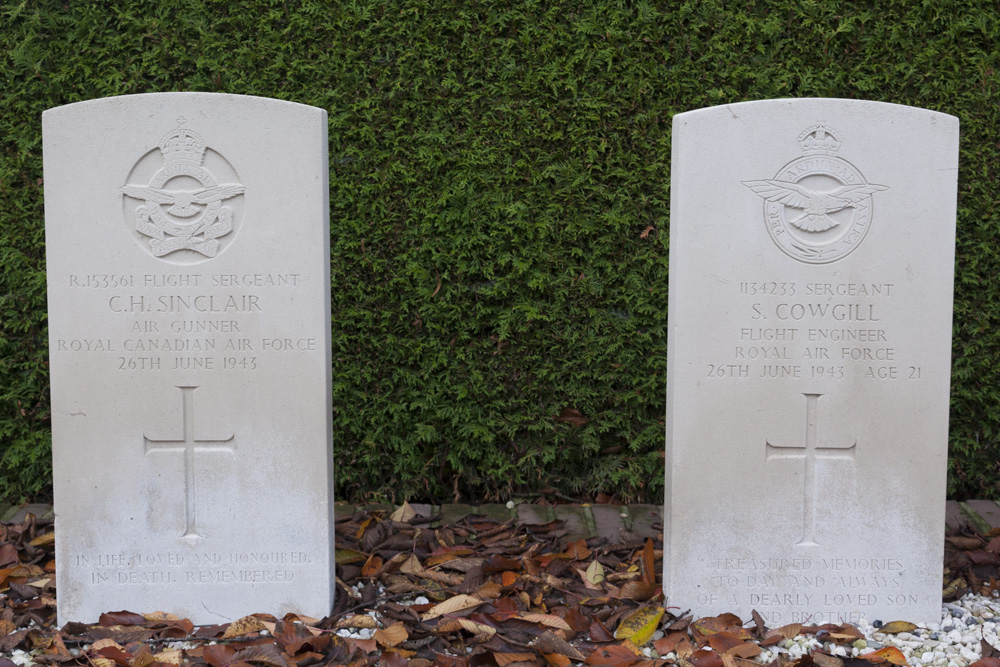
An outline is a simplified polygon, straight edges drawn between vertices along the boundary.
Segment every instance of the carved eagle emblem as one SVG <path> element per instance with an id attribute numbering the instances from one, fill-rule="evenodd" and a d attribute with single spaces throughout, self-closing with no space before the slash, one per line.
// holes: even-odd
<path id="1" fill-rule="evenodd" d="M 245 186 L 238 184 L 224 184 L 218 186 L 189 191 L 167 190 L 158 189 L 147 186 L 129 185 L 122 187 L 120 191 L 131 197 L 151 203 L 171 206 L 167 211 L 172 215 L 183 218 L 187 218 L 199 214 L 200 210 L 195 204 L 205 205 L 237 196 L 245 191 Z"/>
<path id="2" fill-rule="evenodd" d="M 821 191 L 811 190 L 795 183 L 775 180 L 744 181 L 745 185 L 767 201 L 777 202 L 789 207 L 803 210 L 802 214 L 788 222 L 794 226 L 807 232 L 821 232 L 841 224 L 828 214 L 847 208 L 852 208 L 875 192 L 889 189 L 888 186 L 873 184 L 849 185 L 829 191 Z"/>

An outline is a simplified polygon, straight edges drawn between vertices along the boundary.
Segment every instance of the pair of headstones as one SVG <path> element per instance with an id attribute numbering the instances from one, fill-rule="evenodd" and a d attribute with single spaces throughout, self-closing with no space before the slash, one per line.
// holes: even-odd
<path id="1" fill-rule="evenodd" d="M 176 92 L 113 98 L 50 109 L 43 118 L 59 610 L 61 620 L 87 620 L 117 608 L 162 609 L 206 624 L 261 610 L 325 616 L 333 600 L 328 185 L 325 111 L 265 98 Z M 771 623 L 907 617 L 931 620 L 939 613 L 947 426 L 958 125 L 953 116 L 889 104 L 836 100 L 776 100 L 705 109 L 676 116 L 673 133 L 664 587 L 669 602 L 703 614 L 757 610 Z"/>

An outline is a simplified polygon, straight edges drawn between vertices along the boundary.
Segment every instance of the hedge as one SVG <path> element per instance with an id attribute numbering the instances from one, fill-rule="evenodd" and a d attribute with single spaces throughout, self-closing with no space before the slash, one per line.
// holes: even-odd
<path id="1" fill-rule="evenodd" d="M 1000 438 L 1000 55 L 1000 13 L 995 0 L 888 0 L 877 3 L 824 0 L 617 2 L 608 0 L 500 2 L 417 0 L 322 2 L 315 0 L 132 0 L 90 2 L 12 1 L 0 2 L 0 494 L 10 500 L 43 497 L 51 491 L 40 115 L 46 108 L 103 96 L 176 90 L 262 95 L 323 107 L 330 115 L 334 439 L 338 498 L 353 500 L 499 501 L 538 494 L 586 499 L 603 492 L 624 501 L 658 502 L 662 498 L 671 119 L 674 113 L 716 104 L 780 97 L 822 96 L 877 100 L 924 107 L 956 115 L 962 124 L 949 484 L 951 497 L 1000 497 L 997 443 Z"/>

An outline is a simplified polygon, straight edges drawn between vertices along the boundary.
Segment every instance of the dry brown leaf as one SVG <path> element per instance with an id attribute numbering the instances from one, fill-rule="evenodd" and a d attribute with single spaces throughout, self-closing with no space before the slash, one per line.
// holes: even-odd
<path id="1" fill-rule="evenodd" d="M 116 667 L 116 664 L 114 660 L 101 656 L 99 657 L 95 657 L 90 659 L 94 667 Z"/>
<path id="2" fill-rule="evenodd" d="M 455 619 L 462 628 L 475 635 L 486 635 L 487 637 L 491 637 L 496 634 L 497 630 L 493 627 L 483 623 L 478 622 L 465 618 L 458 618 L 460 619 Z"/>
<path id="3" fill-rule="evenodd" d="M 505 667 L 511 663 L 520 662 L 531 662 L 535 660 L 536 656 L 534 653 L 504 653 L 494 652 L 493 655 L 498 667 Z"/>
<path id="4" fill-rule="evenodd" d="M 813 652 L 812 655 L 813 660 L 817 667 L 844 667 L 844 661 L 838 657 L 818 652 Z"/>
<path id="5" fill-rule="evenodd" d="M 585 660 L 586 657 L 562 638 L 549 631 L 547 631 L 530 642 L 530 646 L 534 648 L 540 653 L 544 655 L 555 654 L 563 655 L 578 661 Z"/>
<path id="6" fill-rule="evenodd" d="M 55 539 L 55 532 L 49 532 L 44 534 L 37 537 L 28 543 L 32 546 L 36 546 L 36 547 L 54 543 Z"/>
<path id="7" fill-rule="evenodd" d="M 394 647 L 407 640 L 410 635 L 402 623 L 397 623 L 383 629 L 377 629 L 374 634 L 373 638 L 380 644 L 387 647 Z"/>
<path id="8" fill-rule="evenodd" d="M 180 665 L 182 657 L 182 651 L 179 649 L 172 649 L 163 651 L 152 656 L 154 660 L 162 663 Z"/>
<path id="9" fill-rule="evenodd" d="M 366 614 L 359 614 L 344 618 L 336 622 L 335 629 L 346 629 L 350 628 L 361 629 L 377 629 L 377 624 L 374 618 Z"/>
<path id="10" fill-rule="evenodd" d="M 482 586 L 475 592 L 476 596 L 484 600 L 493 600 L 499 598 L 502 593 L 502 589 L 499 583 L 491 581 Z"/>
<path id="11" fill-rule="evenodd" d="M 410 554 L 409 558 L 400 566 L 399 571 L 404 573 L 413 574 L 422 572 L 424 569 L 419 560 L 415 554 Z"/>
<path id="12" fill-rule="evenodd" d="M 732 648 L 728 652 L 729 654 L 740 658 L 749 659 L 756 657 L 763 651 L 756 643 L 750 642 L 744 642 Z"/>
<path id="13" fill-rule="evenodd" d="M 585 540 L 581 539 L 567 545 L 566 554 L 570 559 L 577 560 L 586 560 L 591 555 L 591 551 L 587 546 Z"/>
<path id="14" fill-rule="evenodd" d="M 572 632 L 571 626 L 563 619 L 558 616 L 551 614 L 523 613 L 518 616 L 522 620 Z"/>
<path id="15" fill-rule="evenodd" d="M 552 667 L 568 667 L 572 664 L 570 659 L 563 655 L 556 653 L 550 654 L 543 654 L 546 663 Z"/>
<path id="16" fill-rule="evenodd" d="M 113 647 L 124 651 L 124 647 L 114 640 L 109 637 L 105 637 L 97 640 L 92 643 L 91 647 L 94 652 L 99 651 L 104 648 Z"/>
<path id="17" fill-rule="evenodd" d="M 886 647 L 875 652 L 864 655 L 863 659 L 876 664 L 885 662 L 902 667 L 908 664 L 903 653 L 896 647 Z"/>
<path id="18" fill-rule="evenodd" d="M 643 602 L 650 599 L 659 589 L 655 584 L 645 582 L 641 581 L 628 581 L 621 586 L 616 596 L 621 599 L 628 599 Z"/>
<path id="19" fill-rule="evenodd" d="M 371 554 L 362 567 L 361 573 L 363 577 L 372 577 L 376 575 L 383 566 L 383 559 L 374 554 Z"/>
<path id="20" fill-rule="evenodd" d="M 892 621 L 882 626 L 878 631 L 887 634 L 898 634 L 904 632 L 911 632 L 919 627 L 912 623 L 905 621 Z"/>
<path id="21" fill-rule="evenodd" d="M 801 633 L 802 623 L 794 623 L 782 626 L 772 631 L 778 633 L 785 639 L 791 639 L 800 634 Z"/>
<path id="22" fill-rule="evenodd" d="M 584 663 L 597 666 L 602 665 L 630 665 L 638 660 L 635 651 L 623 645 L 624 644 L 612 644 L 601 646 L 592 652 Z"/>
<path id="23" fill-rule="evenodd" d="M 222 638 L 227 639 L 246 635 L 254 632 L 258 632 L 266 629 L 261 620 L 252 615 L 243 617 L 232 622 L 226 630 Z"/>
<path id="24" fill-rule="evenodd" d="M 432 607 L 422 616 L 422 620 L 425 621 L 447 614 L 472 608 L 483 604 L 483 600 L 464 594 L 460 594 L 446 600 Z"/>
<path id="25" fill-rule="evenodd" d="M 390 520 L 403 523 L 408 522 L 416 516 L 416 513 L 408 502 L 404 501 L 404 503 L 395 510 L 390 517 Z"/>
<path id="26" fill-rule="evenodd" d="M 231 656 L 231 663 L 243 662 L 258 665 L 264 665 L 267 667 L 289 667 L 287 662 L 277 647 L 273 644 L 265 644 L 249 646 L 238 651 Z"/>
<path id="27" fill-rule="evenodd" d="M 162 611 L 155 611 L 151 613 L 142 615 L 148 621 L 172 621 L 181 620 L 177 615 Z"/>

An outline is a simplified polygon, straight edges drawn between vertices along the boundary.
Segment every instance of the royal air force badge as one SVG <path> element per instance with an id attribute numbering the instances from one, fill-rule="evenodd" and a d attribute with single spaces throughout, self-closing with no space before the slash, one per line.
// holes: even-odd
<path id="1" fill-rule="evenodd" d="M 842 144 L 841 134 L 826 124 L 819 123 L 804 130 L 797 139 L 804 155 L 782 166 L 773 179 L 744 181 L 744 185 L 764 199 L 764 217 L 767 230 L 775 244 L 790 257 L 807 263 L 820 264 L 839 260 L 855 250 L 869 233 L 872 217 L 872 194 L 887 190 L 888 186 L 869 183 L 855 166 L 836 155 Z"/>

